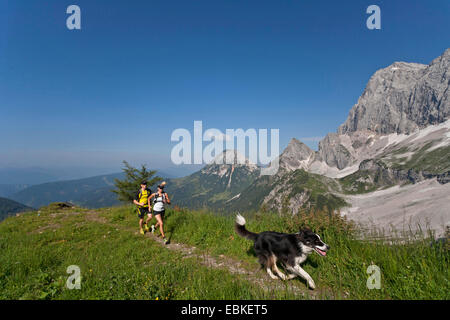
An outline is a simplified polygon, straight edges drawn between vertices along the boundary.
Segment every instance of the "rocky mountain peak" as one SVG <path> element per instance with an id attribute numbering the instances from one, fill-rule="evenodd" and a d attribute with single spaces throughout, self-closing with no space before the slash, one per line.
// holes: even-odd
<path id="1" fill-rule="evenodd" d="M 205 174 L 216 174 L 220 176 L 224 175 L 229 174 L 230 170 L 234 170 L 234 168 L 242 168 L 250 172 L 253 172 L 259 169 L 257 165 L 253 163 L 243 155 L 236 150 L 224 150 L 223 152 L 216 156 L 214 160 L 203 168 L 201 172 Z"/>
<path id="2" fill-rule="evenodd" d="M 408 134 L 431 124 L 443 123 L 450 115 L 450 49 L 447 49 L 441 56 L 433 60 L 429 66 L 415 63 L 396 62 L 386 68 L 379 70 L 372 76 L 357 103 L 351 110 L 345 123 L 340 126 L 338 130 L 339 135 L 362 130 L 368 130 L 379 134 L 402 133 Z"/>
<path id="3" fill-rule="evenodd" d="M 442 55 L 433 60 L 434 61 L 430 64 L 434 64 L 438 62 L 439 61 L 446 61 L 448 62 L 450 58 L 450 48 L 447 48 Z"/>
<path id="4" fill-rule="evenodd" d="M 309 165 L 314 159 L 315 153 L 306 145 L 298 140 L 293 138 L 280 156 L 279 160 L 280 164 L 280 168 L 285 169 L 289 171 L 300 169 L 307 169 Z"/>
<path id="5" fill-rule="evenodd" d="M 242 154 L 240 153 L 236 150 L 226 149 L 228 150 L 225 150 L 214 159 L 211 164 L 216 164 L 235 165 L 241 165 L 253 167 L 257 167 L 255 163 L 253 163 Z"/>

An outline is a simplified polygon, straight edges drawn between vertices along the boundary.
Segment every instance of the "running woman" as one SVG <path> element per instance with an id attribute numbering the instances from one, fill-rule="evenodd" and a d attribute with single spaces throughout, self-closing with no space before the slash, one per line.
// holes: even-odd
<path id="1" fill-rule="evenodd" d="M 165 211 L 165 204 L 170 204 L 170 200 L 166 192 L 164 192 L 164 187 L 166 183 L 162 182 L 157 188 L 157 192 L 152 194 L 149 199 L 153 199 L 154 206 L 153 204 L 153 212 L 157 221 L 156 225 L 152 225 L 152 232 L 154 232 L 155 228 L 159 226 L 160 231 L 165 245 L 169 241 L 166 239 L 163 227 L 163 223 Z"/>
<path id="2" fill-rule="evenodd" d="M 141 188 L 137 194 L 136 199 L 132 202 L 137 205 L 139 221 L 140 233 L 145 234 L 144 230 L 149 232 L 148 223 L 152 218 L 150 197 L 151 195 L 151 190 L 147 188 L 147 182 L 142 180 Z M 144 223 L 144 218 L 147 213 L 148 218 Z"/>

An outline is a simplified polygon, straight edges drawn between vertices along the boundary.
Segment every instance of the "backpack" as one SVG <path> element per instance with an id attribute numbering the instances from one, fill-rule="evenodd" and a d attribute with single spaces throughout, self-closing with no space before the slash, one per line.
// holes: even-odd
<path id="1" fill-rule="evenodd" d="M 165 198 L 166 198 L 165 194 L 167 193 L 163 192 L 161 198 L 162 196 L 162 200 L 158 200 L 159 196 L 159 194 L 157 193 L 155 193 L 155 196 L 153 200 L 153 204 L 156 204 L 158 202 L 164 202 Z"/>

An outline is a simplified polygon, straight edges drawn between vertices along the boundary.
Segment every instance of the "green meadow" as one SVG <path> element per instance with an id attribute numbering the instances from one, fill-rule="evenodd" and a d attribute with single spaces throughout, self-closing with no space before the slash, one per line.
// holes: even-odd
<path id="1" fill-rule="evenodd" d="M 316 282 L 317 290 L 308 290 L 303 279 L 297 278 L 289 281 L 273 280 L 262 270 L 253 251 L 251 242 L 236 235 L 234 231 L 234 216 L 220 215 L 206 211 L 194 211 L 176 208 L 166 211 L 165 229 L 171 243 L 165 247 L 158 239 L 158 233 L 142 235 L 138 233 L 138 221 L 134 207 L 125 206 L 92 210 L 77 208 L 61 209 L 57 207 L 50 207 L 9 218 L 0 223 L 0 299 L 143 299 L 160 300 L 183 299 L 426 299 L 449 299 L 449 248 L 444 243 L 432 241 L 427 232 L 410 240 L 360 240 L 357 227 L 337 215 L 311 211 L 292 216 L 264 213 L 241 214 L 247 218 L 247 229 L 256 232 L 266 231 L 297 232 L 300 227 L 307 226 L 319 234 L 331 248 L 325 258 L 313 253 L 302 266 Z M 379 266 L 381 273 L 381 289 L 367 289 L 367 268 L 371 265 Z M 66 269 L 72 265 L 79 266 L 81 274 L 81 289 L 68 290 L 66 283 L 69 276 Z"/>

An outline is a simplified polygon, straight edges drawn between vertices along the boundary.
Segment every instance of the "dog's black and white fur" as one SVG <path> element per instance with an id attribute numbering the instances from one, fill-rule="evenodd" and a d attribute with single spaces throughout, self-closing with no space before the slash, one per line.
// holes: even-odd
<path id="1" fill-rule="evenodd" d="M 237 234 L 250 240 L 254 241 L 254 249 L 259 261 L 272 279 L 278 279 L 273 272 L 283 280 L 292 279 L 299 276 L 306 280 L 307 284 L 311 289 L 315 289 L 315 284 L 311 276 L 299 266 L 307 259 L 308 255 L 315 251 L 321 256 L 325 256 L 330 247 L 321 240 L 320 236 L 308 229 L 304 229 L 295 234 L 289 234 L 274 232 L 263 232 L 258 234 L 248 231 L 245 227 L 246 222 L 244 217 L 237 214 L 235 228 Z M 277 265 L 277 261 L 281 262 L 285 269 L 291 273 L 287 276 L 278 269 Z"/>

